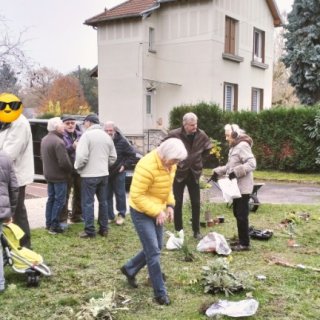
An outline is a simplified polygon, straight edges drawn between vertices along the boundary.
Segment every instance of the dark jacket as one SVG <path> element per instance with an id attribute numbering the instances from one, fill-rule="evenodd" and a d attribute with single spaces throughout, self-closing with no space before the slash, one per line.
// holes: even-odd
<path id="1" fill-rule="evenodd" d="M 62 182 L 67 181 L 68 177 L 71 172 L 73 168 L 72 164 L 69 157 L 63 140 L 62 135 L 55 131 L 51 131 L 42 139 L 41 144 L 41 156 L 43 164 L 43 170 L 45 178 L 49 182 Z"/>
<path id="2" fill-rule="evenodd" d="M 64 132 L 63 137 L 64 142 L 69 156 L 72 163 L 74 164 L 75 160 L 75 150 L 73 146 L 73 144 L 75 141 L 79 141 L 79 140 L 81 136 L 82 132 L 78 130 L 76 130 L 72 133 L 70 133 L 66 131 Z"/>
<path id="3" fill-rule="evenodd" d="M 196 180 L 199 180 L 202 172 L 203 164 L 203 157 L 208 156 L 212 146 L 210 139 L 203 130 L 199 129 L 196 131 L 193 138 L 187 136 L 187 134 L 183 127 L 170 131 L 166 139 L 171 138 L 177 138 L 181 140 L 184 144 L 188 153 L 188 155 L 186 159 L 178 164 L 175 179 L 180 182 L 187 178 L 191 171 Z"/>
<path id="4" fill-rule="evenodd" d="M 113 140 L 116 150 L 117 155 L 117 159 L 115 163 L 110 167 L 109 172 L 109 176 L 112 176 L 119 172 L 120 167 L 122 166 L 126 169 L 128 168 L 135 163 L 135 152 L 133 148 L 130 144 L 119 132 L 115 132 L 115 134 L 113 138 Z"/>
<path id="5" fill-rule="evenodd" d="M 16 176 L 14 172 L 13 165 L 11 158 L 4 152 L 0 150 L 0 223 L 7 220 L 12 216 L 15 211 L 16 206 L 18 197 L 19 188 Z"/>

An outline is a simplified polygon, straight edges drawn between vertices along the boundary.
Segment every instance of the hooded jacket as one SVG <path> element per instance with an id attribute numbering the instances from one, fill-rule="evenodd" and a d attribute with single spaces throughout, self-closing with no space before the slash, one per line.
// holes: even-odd
<path id="1" fill-rule="evenodd" d="M 247 134 L 242 134 L 231 144 L 228 156 L 228 161 L 226 165 L 215 168 L 213 171 L 219 175 L 217 176 L 228 175 L 232 172 L 234 172 L 236 176 L 239 189 L 242 194 L 251 194 L 253 190 L 253 172 L 256 168 L 256 160 L 252 152 L 251 148 L 253 144 L 252 140 Z"/>

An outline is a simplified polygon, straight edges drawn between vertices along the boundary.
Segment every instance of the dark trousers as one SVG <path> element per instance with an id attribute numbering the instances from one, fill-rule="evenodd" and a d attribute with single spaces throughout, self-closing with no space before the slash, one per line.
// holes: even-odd
<path id="1" fill-rule="evenodd" d="M 64 222 L 67 221 L 68 217 L 68 206 L 71 189 L 73 189 L 72 206 L 70 220 L 75 222 L 77 221 L 81 221 L 82 217 L 81 202 L 81 178 L 79 174 L 77 173 L 72 173 L 68 180 L 68 186 L 66 203 L 60 215 L 60 222 Z"/>
<path id="2" fill-rule="evenodd" d="M 249 199 L 250 195 L 248 194 L 242 194 L 242 197 L 233 200 L 233 213 L 236 219 L 238 232 L 239 242 L 241 245 L 248 246 L 250 245 L 249 228 Z"/>
<path id="3" fill-rule="evenodd" d="M 20 245 L 24 247 L 30 248 L 31 246 L 31 236 L 27 213 L 24 201 L 25 201 L 25 190 L 26 186 L 20 186 L 19 189 L 18 199 L 16 209 L 13 218 L 13 223 L 17 224 L 24 232 L 25 234 L 20 241 Z"/>
<path id="4" fill-rule="evenodd" d="M 193 232 L 199 232 L 200 226 L 199 228 L 200 212 L 200 189 L 199 182 L 193 176 L 191 172 L 186 179 L 180 182 L 178 182 L 175 178 L 173 186 L 173 191 L 176 202 L 174 212 L 174 223 L 176 231 L 180 231 L 183 227 L 182 209 L 183 203 L 183 197 L 185 186 L 187 186 L 190 198 L 192 211 L 192 228 Z"/>

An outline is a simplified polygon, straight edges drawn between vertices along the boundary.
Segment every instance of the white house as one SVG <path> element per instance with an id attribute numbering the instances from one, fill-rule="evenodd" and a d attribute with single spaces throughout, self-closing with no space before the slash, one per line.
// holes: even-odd
<path id="1" fill-rule="evenodd" d="M 101 120 L 114 120 L 126 134 L 132 137 L 142 137 L 155 129 L 167 129 L 169 112 L 173 107 L 185 104 L 195 104 L 202 101 L 217 103 L 222 109 L 230 111 L 249 110 L 256 112 L 271 106 L 272 71 L 274 38 L 274 28 L 280 26 L 282 22 L 275 0 L 129 0 L 117 6 L 85 21 L 85 23 L 97 29 L 98 43 L 99 112 Z"/>

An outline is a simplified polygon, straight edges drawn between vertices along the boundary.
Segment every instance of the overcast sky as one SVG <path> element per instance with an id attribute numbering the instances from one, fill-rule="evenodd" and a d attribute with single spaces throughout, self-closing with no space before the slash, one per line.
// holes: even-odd
<path id="1" fill-rule="evenodd" d="M 12 38 L 18 37 L 19 33 L 25 30 L 23 37 L 25 41 L 23 48 L 27 56 L 30 57 L 37 66 L 44 66 L 55 69 L 63 73 L 67 73 L 76 69 L 79 65 L 83 68 L 92 69 L 97 63 L 97 45 L 96 32 L 93 28 L 82 24 L 85 20 L 104 11 L 105 7 L 109 9 L 114 6 L 125 1 L 121 0 L 0 0 L 0 16 L 5 17 Z M 276 0 L 280 13 L 284 11 L 290 11 L 293 0 Z"/>

